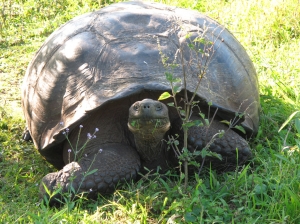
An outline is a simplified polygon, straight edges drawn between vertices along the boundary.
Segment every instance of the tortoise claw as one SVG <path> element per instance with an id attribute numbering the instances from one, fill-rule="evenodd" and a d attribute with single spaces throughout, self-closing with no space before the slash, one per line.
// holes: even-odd
<path id="1" fill-rule="evenodd" d="M 26 141 L 28 141 L 32 140 L 30 133 L 27 127 L 26 127 L 22 135 L 22 139 Z"/>
<path id="2" fill-rule="evenodd" d="M 139 157 L 135 151 L 129 146 L 118 144 L 107 144 L 102 146 L 105 150 L 98 153 L 92 153 L 83 157 L 77 162 L 74 161 L 66 165 L 58 172 L 47 174 L 42 180 L 40 187 L 40 198 L 46 198 L 51 206 L 53 205 L 60 204 L 66 200 L 72 200 L 79 195 L 84 194 L 89 198 L 96 198 L 99 193 L 103 195 L 112 193 L 118 184 L 136 178 L 140 167 L 140 162 Z"/>

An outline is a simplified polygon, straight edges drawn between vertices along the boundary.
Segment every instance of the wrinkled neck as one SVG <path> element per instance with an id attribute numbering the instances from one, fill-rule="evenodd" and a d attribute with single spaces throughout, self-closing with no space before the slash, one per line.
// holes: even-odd
<path id="1" fill-rule="evenodd" d="M 139 154 L 144 161 L 151 161 L 157 159 L 160 155 L 162 151 L 163 141 L 164 138 L 164 134 L 160 133 L 146 133 L 140 132 L 138 133 L 134 133 L 134 136 L 137 150 Z"/>

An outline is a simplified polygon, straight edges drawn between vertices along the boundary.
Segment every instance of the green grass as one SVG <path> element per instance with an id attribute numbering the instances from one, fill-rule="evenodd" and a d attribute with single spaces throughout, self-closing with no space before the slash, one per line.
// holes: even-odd
<path id="1" fill-rule="evenodd" d="M 35 52 L 51 32 L 62 24 L 75 16 L 97 9 L 111 2 L 105 1 L 84 1 L 64 0 L 48 1 L 22 0 L 18 1 L 2 0 L 0 4 L 0 128 L 0 223 L 134 223 L 170 223 L 174 222 L 181 223 L 191 222 L 200 223 L 300 223 L 300 135 L 295 124 L 298 115 L 278 134 L 279 129 L 292 112 L 300 111 L 300 56 L 299 52 L 300 40 L 300 5 L 298 0 L 232 0 L 194 1 L 190 0 L 166 1 L 161 2 L 182 7 L 198 10 L 215 19 L 228 28 L 244 46 L 254 63 L 257 70 L 260 83 L 261 110 L 261 123 L 258 135 L 252 144 L 254 154 L 253 167 L 244 167 L 241 171 L 219 174 L 208 170 L 199 177 L 191 178 L 187 193 L 182 190 L 183 186 L 179 181 L 179 177 L 171 173 L 164 179 L 156 175 L 151 179 L 145 178 L 135 183 L 128 183 L 111 196 L 100 197 L 95 201 L 81 201 L 72 207 L 52 208 L 40 204 L 38 197 L 38 184 L 42 177 L 55 170 L 45 162 L 30 143 L 22 142 L 21 136 L 24 125 L 20 102 L 20 87 L 27 66 Z"/>

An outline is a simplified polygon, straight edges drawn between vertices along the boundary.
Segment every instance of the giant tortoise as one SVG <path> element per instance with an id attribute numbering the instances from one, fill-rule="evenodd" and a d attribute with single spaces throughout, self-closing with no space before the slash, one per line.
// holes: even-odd
<path id="1" fill-rule="evenodd" d="M 181 106 L 184 102 L 185 90 L 191 97 L 199 80 L 197 63 L 189 63 L 194 55 L 203 57 L 203 49 L 207 44 L 215 48 L 209 60 L 194 101 L 199 105 L 194 108 L 191 120 L 200 119 L 199 110 L 211 119 L 209 126 L 194 126 L 189 129 L 188 144 L 189 150 L 201 150 L 219 130 L 226 130 L 225 135 L 211 142 L 209 149 L 221 155 L 222 159 L 206 158 L 206 162 L 217 168 L 225 169 L 243 164 L 253 156 L 246 140 L 257 133 L 259 121 L 259 101 L 257 76 L 254 67 L 245 50 L 230 32 L 215 21 L 197 12 L 168 6 L 156 3 L 134 2 L 125 2 L 115 4 L 75 18 L 53 32 L 37 52 L 27 69 L 22 90 L 22 105 L 26 120 L 26 124 L 35 146 L 43 157 L 59 170 L 44 176 L 40 189 L 43 198 L 45 192 L 44 187 L 53 190 L 60 186 L 65 193 L 71 185 L 74 192 L 88 192 L 89 197 L 113 192 L 117 184 L 138 178 L 138 174 L 160 167 L 162 172 L 177 165 L 177 158 L 172 149 L 168 149 L 168 136 L 179 136 L 178 140 L 182 148 L 182 121 L 175 109 L 164 101 L 156 101 L 163 92 L 171 92 L 170 84 L 165 75 L 168 70 L 176 78 L 183 78 L 182 62 L 189 66 L 186 75 L 186 89 L 182 83 L 176 99 Z M 244 132 L 234 129 L 229 129 L 223 121 L 232 121 L 238 117 L 238 124 L 244 128 Z M 200 48 L 193 51 L 191 43 L 203 33 L 206 41 L 196 45 Z M 178 66 L 165 66 L 176 61 Z M 200 155 L 198 161 L 202 160 Z"/>

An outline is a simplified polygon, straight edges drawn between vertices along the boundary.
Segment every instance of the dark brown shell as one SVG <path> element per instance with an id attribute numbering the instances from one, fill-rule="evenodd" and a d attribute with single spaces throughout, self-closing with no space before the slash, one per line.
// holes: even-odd
<path id="1" fill-rule="evenodd" d="M 38 51 L 28 67 L 24 80 L 22 102 L 27 125 L 35 145 L 41 152 L 47 149 L 52 150 L 53 146 L 58 145 L 64 138 L 61 134 L 64 128 L 76 125 L 92 111 L 97 110 L 105 103 L 112 102 L 117 99 L 126 98 L 145 90 L 162 92 L 171 89 L 165 77 L 166 68 L 162 64 L 157 41 L 159 40 L 162 52 L 173 60 L 180 43 L 188 32 L 195 34 L 202 31 L 205 26 L 209 27 L 207 37 L 211 40 L 216 42 L 216 51 L 209 66 L 207 75 L 203 80 L 197 93 L 200 98 L 208 102 L 212 102 L 214 107 L 219 107 L 222 114 L 230 114 L 234 116 L 236 112 L 246 112 L 246 117 L 243 123 L 248 135 L 257 132 L 259 118 L 258 114 L 259 108 L 258 82 L 255 70 L 245 50 L 230 32 L 213 20 L 197 12 L 154 3 L 134 2 L 125 2 L 111 5 L 100 10 L 74 18 L 53 33 Z M 197 79 L 196 75 L 189 75 L 187 90 L 193 92 Z M 182 71 L 180 67 L 173 71 L 175 76 L 182 77 Z M 60 122 L 64 123 L 63 127 Z"/>

